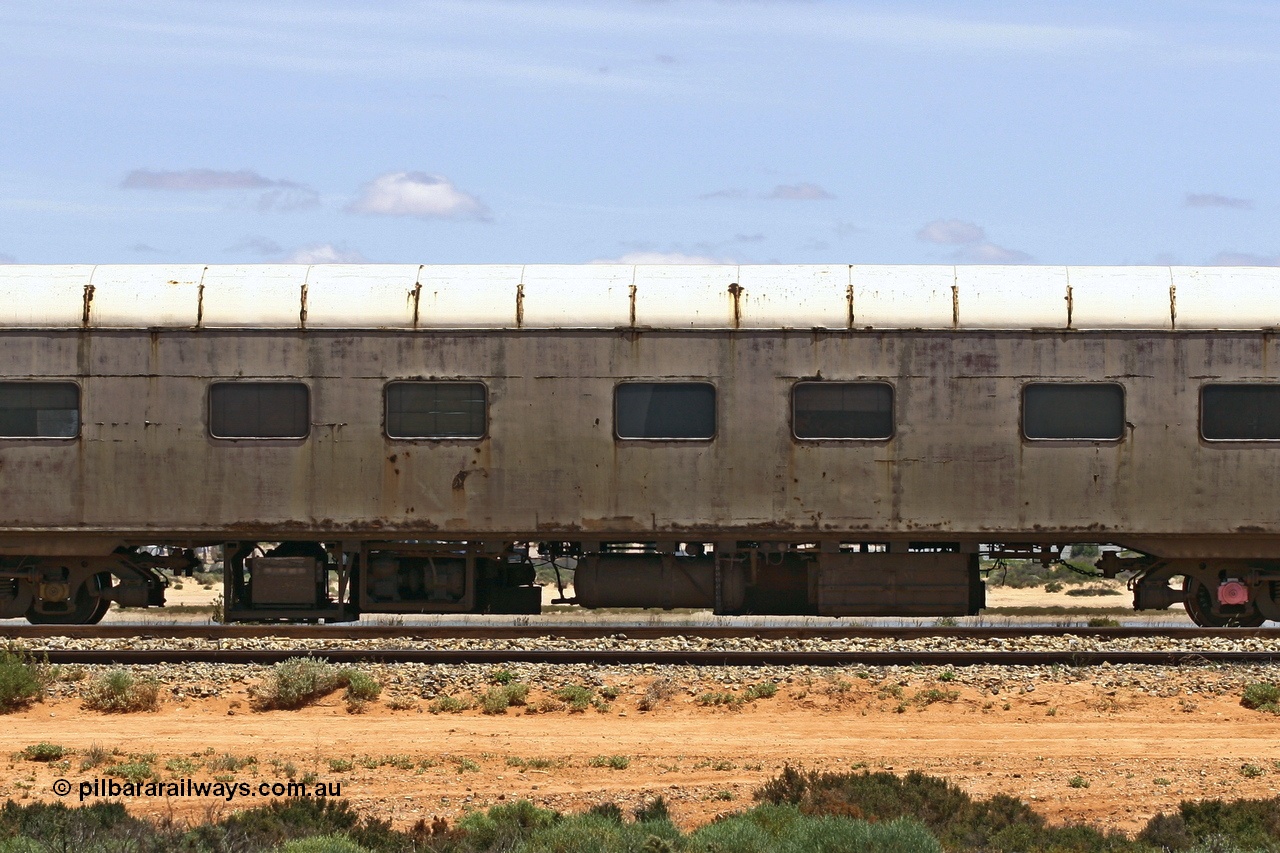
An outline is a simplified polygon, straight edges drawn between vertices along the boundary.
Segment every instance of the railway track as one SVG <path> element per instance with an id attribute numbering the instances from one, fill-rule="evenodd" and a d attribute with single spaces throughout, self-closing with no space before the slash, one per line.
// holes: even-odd
<path id="1" fill-rule="evenodd" d="M 677 637 L 717 639 L 754 638 L 769 640 L 802 639 L 888 639 L 957 638 L 983 640 L 1071 636 L 1085 638 L 1117 639 L 1158 637 L 1177 640 L 1240 639 L 1256 638 L 1280 640 L 1280 628 L 1116 627 L 1032 627 L 834 626 L 754 626 L 624 625 L 537 624 L 529 625 L 335 625 L 259 624 L 254 625 L 188 624 L 115 624 L 90 626 L 37 626 L 21 624 L 0 627 L 0 639 L 78 638 L 83 639 L 192 639 L 225 640 L 275 638 L 305 640 L 369 640 L 518 639 L 529 638 L 650 640 Z"/>
<path id="2" fill-rule="evenodd" d="M 557 665 L 587 664 L 601 666 L 647 665 L 658 666 L 748 667 L 945 666 L 1098 666 L 1102 665 L 1199 666 L 1218 664 L 1272 664 L 1280 662 L 1280 652 L 1233 651 L 1221 652 L 1172 651 L 1151 652 L 1117 651 L 984 651 L 938 652 L 909 650 L 884 652 L 830 651 L 645 651 L 602 649 L 573 650 L 515 649 L 474 649 L 456 650 L 330 648 L 326 649 L 59 649 L 37 652 L 53 664 L 102 665 L 149 665 L 173 663 L 272 664 L 298 657 L 322 658 L 334 663 L 432 664 L 443 665 L 533 663 Z"/>
<path id="3" fill-rule="evenodd" d="M 396 626 L 188 625 L 108 626 L 19 626 L 0 630 L 0 637 L 16 641 L 55 664 L 144 665 L 177 663 L 272 664 L 295 657 L 319 657 L 337 663 L 407 663 L 444 665 L 528 663 L 566 665 L 803 667 L 884 666 L 1040 666 L 1280 664 L 1280 629 L 1020 628 L 948 628 L 894 627 L 769 628 L 650 626 Z M 803 641 L 803 649 L 718 647 L 716 640 Z M 1072 637 L 1081 640 L 1052 648 L 1001 648 L 1001 642 Z M 644 643 L 675 638 L 698 641 L 690 648 L 643 648 Z M 1129 641 L 1154 639 L 1173 643 L 1158 649 L 1125 647 Z M 530 638 L 567 644 L 560 648 L 510 642 Z M 851 647 L 842 640 L 871 640 L 875 648 Z M 1212 648 L 1214 641 L 1225 641 L 1236 648 Z M 497 649 L 470 641 L 506 643 Z M 937 640 L 937 648 L 920 641 Z"/>

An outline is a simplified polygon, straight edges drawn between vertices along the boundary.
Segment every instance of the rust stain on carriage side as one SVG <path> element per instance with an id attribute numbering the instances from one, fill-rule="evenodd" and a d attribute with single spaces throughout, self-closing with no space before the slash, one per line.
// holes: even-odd
<path id="1" fill-rule="evenodd" d="M 87 328 L 90 323 L 91 311 L 95 288 L 93 284 L 85 284 L 83 294 L 82 325 Z"/>
<path id="2" fill-rule="evenodd" d="M 728 287 L 728 293 L 730 294 L 732 301 L 733 328 L 738 329 L 741 325 L 741 299 L 744 291 L 739 283 L 733 282 Z"/>

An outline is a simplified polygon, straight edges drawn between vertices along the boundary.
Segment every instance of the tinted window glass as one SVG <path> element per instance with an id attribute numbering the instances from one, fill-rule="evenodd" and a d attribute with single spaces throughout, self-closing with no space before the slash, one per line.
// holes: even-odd
<path id="1" fill-rule="evenodd" d="M 480 438 L 486 434 L 486 388 L 484 383 L 449 381 L 445 382 L 396 382 L 386 386 L 386 432 L 390 438 Z"/>
<path id="2" fill-rule="evenodd" d="M 888 439 L 893 434 L 893 389 L 888 383 L 872 382 L 803 382 L 793 386 L 793 424 L 796 437 L 803 439 Z"/>
<path id="3" fill-rule="evenodd" d="M 1025 386 L 1023 394 L 1023 433 L 1029 439 L 1117 440 L 1124 436 L 1124 398 L 1122 385 L 1110 383 L 1046 383 Z"/>
<path id="4" fill-rule="evenodd" d="M 303 438 L 309 434 L 309 394 L 307 386 L 301 383 L 263 382 L 229 382 L 213 384 L 210 388 L 210 432 L 216 438 Z"/>
<path id="5" fill-rule="evenodd" d="M 80 423 L 79 408 L 79 389 L 74 383 L 54 382 L 0 382 L 0 438 L 74 438 L 78 435 Z"/>
<path id="6" fill-rule="evenodd" d="M 1280 384 L 1274 385 L 1207 385 L 1202 391 L 1201 428 L 1204 438 L 1212 440 L 1280 440 Z"/>
<path id="7" fill-rule="evenodd" d="M 615 422 L 617 437 L 625 439 L 710 439 L 715 435 L 716 421 L 715 389 L 711 384 L 671 382 L 667 383 L 624 383 L 615 388 Z"/>

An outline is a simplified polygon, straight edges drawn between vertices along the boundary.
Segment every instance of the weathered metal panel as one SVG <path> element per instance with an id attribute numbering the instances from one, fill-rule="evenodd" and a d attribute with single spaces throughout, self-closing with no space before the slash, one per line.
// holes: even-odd
<path id="1" fill-rule="evenodd" d="M 744 265 L 739 270 L 740 328 L 847 329 L 850 325 L 850 266 L 843 264 L 809 265 Z"/>
<path id="2" fill-rule="evenodd" d="M 1264 267 L 1211 267 L 1199 268 L 1173 267 L 1171 272 L 1174 295 L 1175 320 L 1177 329 L 1272 329 L 1280 327 L 1280 268 Z"/>
<path id="3" fill-rule="evenodd" d="M 301 265 L 261 264 L 262 265 L 209 266 L 204 274 L 201 326 L 211 328 L 299 328 L 302 324 L 302 287 L 306 283 L 309 267 Z"/>
<path id="4" fill-rule="evenodd" d="M 956 266 L 955 271 L 958 329 L 1002 329 L 1017 328 L 1068 329 L 1067 267 L 995 266 Z"/>
<path id="5" fill-rule="evenodd" d="M 851 276 L 853 288 L 853 327 L 883 329 L 950 329 L 955 327 L 956 311 L 954 291 L 956 268 L 951 266 L 917 266 L 860 265 L 852 267 Z"/>
<path id="6" fill-rule="evenodd" d="M 171 266 L 147 265 L 103 265 L 96 268 L 92 281 L 93 289 L 89 303 L 89 326 L 108 328 L 173 328 L 196 327 L 200 314 L 201 288 L 206 266 L 190 264 Z"/>
<path id="7" fill-rule="evenodd" d="M 1071 328 L 1084 330 L 1128 329 L 1169 330 L 1173 328 L 1170 289 L 1173 283 L 1170 268 L 1166 267 L 1070 267 L 1068 271 L 1071 294 Z"/>
<path id="8" fill-rule="evenodd" d="M 320 265 L 312 266 L 306 278 L 306 328 L 339 328 L 412 329 L 415 325 L 420 297 L 417 287 L 421 265 L 414 264 L 388 265 Z"/>
<path id="9" fill-rule="evenodd" d="M 1070 334 L 878 331 L 816 336 L 806 331 L 584 333 L 252 331 L 191 329 L 153 334 L 6 330 L 0 350 L 0 376 L 72 378 L 84 389 L 80 441 L 0 440 L 0 536 L 53 527 L 110 534 L 282 538 L 329 536 L 632 538 L 767 539 L 879 541 L 877 536 L 1161 541 L 1168 537 L 1249 538 L 1256 549 L 1280 535 L 1280 452 L 1271 445 L 1198 441 L 1199 387 L 1206 381 L 1280 381 L 1280 340 L 1261 332 L 1187 332 L 1178 335 L 1108 332 Z M 613 387 L 628 377 L 704 377 L 717 386 L 718 432 L 713 442 L 616 442 L 612 428 Z M 817 372 L 830 379 L 879 378 L 894 385 L 898 431 L 886 441 L 798 442 L 791 435 L 789 400 L 795 378 Z M 393 441 L 383 436 L 383 396 L 387 377 L 427 376 L 482 378 L 489 390 L 489 435 L 479 440 Z M 234 376 L 299 377 L 312 387 L 311 436 L 301 441 L 221 441 L 208 438 L 205 410 L 209 381 Z M 1031 379 L 1120 381 L 1125 389 L 1126 436 L 1119 442 L 1027 442 L 1020 437 L 1020 392 Z"/>
<path id="10" fill-rule="evenodd" d="M 735 299 L 730 287 L 738 284 L 738 267 L 733 265 L 652 265 L 635 267 L 635 310 L 636 326 L 670 329 L 716 329 L 733 328 L 735 324 Z"/>
<path id="11" fill-rule="evenodd" d="M 599 264 L 595 265 L 530 265 L 524 268 L 521 284 L 521 326 L 525 328 L 610 328 L 625 327 L 632 324 L 632 290 L 635 280 L 636 267 L 629 265 Z"/>
<path id="12" fill-rule="evenodd" d="M 91 265 L 0 265 L 0 327 L 34 328 L 39 327 L 64 328 L 81 326 L 83 322 L 86 287 L 91 283 L 95 267 Z"/>
<path id="13" fill-rule="evenodd" d="M 445 329 L 493 328 L 518 328 L 519 288 L 523 267 L 519 265 L 434 265 L 423 268 L 418 282 L 422 285 L 419 314 L 419 327 Z"/>

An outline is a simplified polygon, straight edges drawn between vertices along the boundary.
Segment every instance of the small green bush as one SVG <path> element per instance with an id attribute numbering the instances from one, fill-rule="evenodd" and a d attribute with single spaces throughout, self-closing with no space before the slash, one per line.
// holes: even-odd
<path id="1" fill-rule="evenodd" d="M 761 699 L 773 698 L 777 693 L 778 687 L 775 682 L 762 682 L 757 684 L 749 686 L 742 697 L 749 702 Z"/>
<path id="2" fill-rule="evenodd" d="M 556 690 L 553 695 L 560 701 L 566 704 L 571 712 L 584 712 L 590 705 L 593 698 L 593 692 L 591 688 L 579 685 L 569 685 Z"/>
<path id="3" fill-rule="evenodd" d="M 341 676 L 346 682 L 344 697 L 349 712 L 355 713 L 361 711 L 366 703 L 376 700 L 381 693 L 382 687 L 378 680 L 365 672 L 350 669 L 342 670 Z"/>
<path id="4" fill-rule="evenodd" d="M 711 691 L 698 695 L 695 699 L 696 704 L 704 706 L 717 706 L 736 707 L 742 704 L 743 699 L 733 693 L 725 691 Z"/>
<path id="5" fill-rule="evenodd" d="M 138 678 L 127 670 L 117 669 L 103 674 L 84 692 L 83 703 L 85 708 L 106 713 L 128 713 L 142 711 L 155 711 L 158 705 L 159 682 L 153 678 Z"/>
<path id="6" fill-rule="evenodd" d="M 479 703 L 483 713 L 494 715 L 505 714 L 508 707 L 525 705 L 529 690 L 528 685 L 517 682 L 491 687 L 481 698 Z"/>
<path id="7" fill-rule="evenodd" d="M 651 682 L 647 687 L 644 694 L 637 704 L 638 711 L 646 712 L 654 710 L 667 700 L 674 696 L 677 689 L 674 682 L 670 679 L 664 678 L 658 678 Z"/>
<path id="8" fill-rule="evenodd" d="M 374 853 L 369 848 L 359 845 L 342 835 L 326 835 L 292 840 L 287 842 L 279 848 L 279 853 Z"/>
<path id="9" fill-rule="evenodd" d="M 943 690 L 935 688 L 931 688 L 918 692 L 913 699 L 915 703 L 923 707 L 940 702 L 947 703 L 955 702 L 959 697 L 959 692 L 954 690 Z"/>
<path id="10" fill-rule="evenodd" d="M 0 713 L 9 713 L 27 706 L 41 699 L 49 682 L 49 668 L 45 665 L 38 663 L 28 654 L 20 650 L 5 649 L 0 651 Z"/>
<path id="11" fill-rule="evenodd" d="M 1280 714 L 1280 686 L 1268 683 L 1255 683 L 1247 686 L 1244 691 L 1241 701 L 1241 705 L 1247 708 L 1274 714 Z"/>
<path id="12" fill-rule="evenodd" d="M 62 759 L 67 752 L 63 746 L 47 742 L 40 743 L 28 746 L 21 753 L 25 760 L 40 762 L 50 762 Z"/>
<path id="13" fill-rule="evenodd" d="M 473 707 L 469 700 L 456 698 L 450 695 L 444 695 L 436 698 L 428 705 L 428 710 L 433 714 L 448 713 L 459 713 Z"/>
<path id="14" fill-rule="evenodd" d="M 588 763 L 590 767 L 605 767 L 616 770 L 625 770 L 630 766 L 631 760 L 628 756 L 620 755 L 600 755 L 590 759 Z"/>
<path id="15" fill-rule="evenodd" d="M 251 688 L 250 704 L 257 711 L 274 710 L 292 710 L 304 707 L 346 685 L 349 681 L 349 671 L 340 670 L 323 659 L 305 657 L 286 660 L 275 665 L 261 683 Z"/>
<path id="16" fill-rule="evenodd" d="M 139 761 L 132 761 L 112 765 L 106 768 L 106 775 L 120 777 L 130 782 L 137 783 L 144 782 L 155 777 L 155 773 L 150 763 Z"/>

